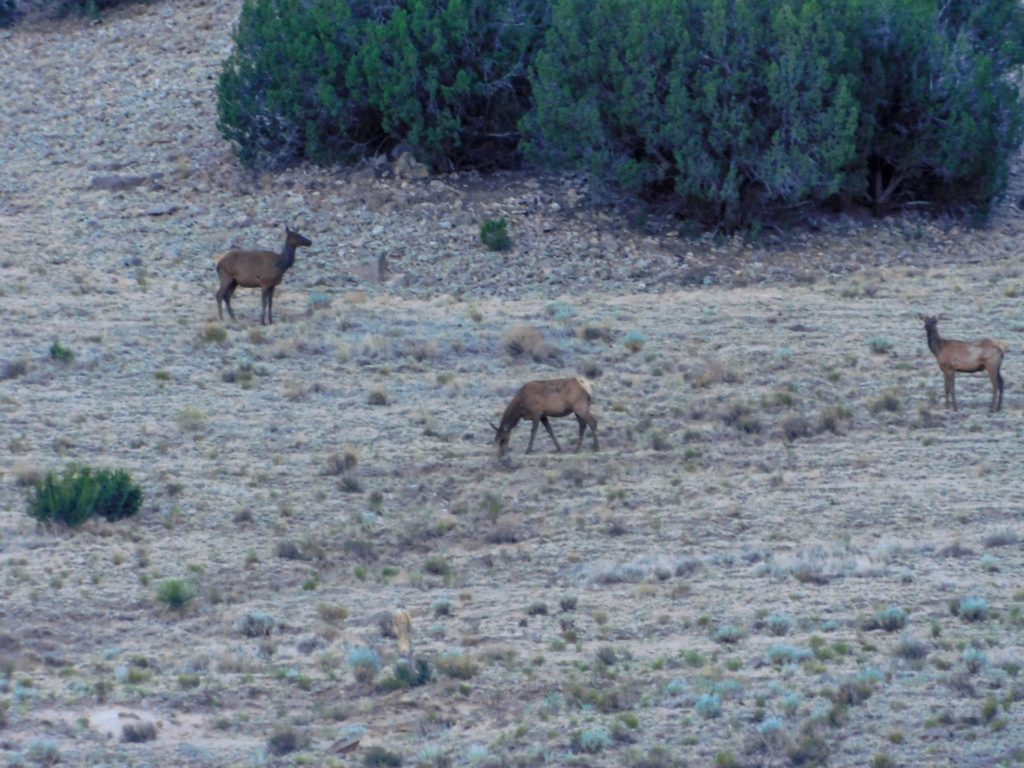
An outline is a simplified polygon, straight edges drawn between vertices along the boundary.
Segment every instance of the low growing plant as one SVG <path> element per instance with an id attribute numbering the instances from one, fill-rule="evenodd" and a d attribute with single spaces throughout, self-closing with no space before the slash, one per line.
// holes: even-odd
<path id="1" fill-rule="evenodd" d="M 89 467 L 70 465 L 60 477 L 51 471 L 36 483 L 33 496 L 29 500 L 28 514 L 42 523 L 54 523 L 69 527 L 78 526 L 94 515 L 102 515 L 110 521 L 115 521 L 134 515 L 142 504 L 142 492 L 125 470 L 95 470 Z"/>
<path id="2" fill-rule="evenodd" d="M 189 579 L 171 578 L 158 583 L 156 591 L 158 600 L 163 603 L 171 610 L 178 612 L 183 612 L 195 597 L 197 590 L 195 582 Z"/>
<path id="3" fill-rule="evenodd" d="M 485 220 L 481 226 L 481 230 L 480 234 L 481 240 L 488 250 L 493 251 L 506 251 L 511 249 L 512 243 L 507 232 L 507 222 L 505 218 L 495 220 Z"/>

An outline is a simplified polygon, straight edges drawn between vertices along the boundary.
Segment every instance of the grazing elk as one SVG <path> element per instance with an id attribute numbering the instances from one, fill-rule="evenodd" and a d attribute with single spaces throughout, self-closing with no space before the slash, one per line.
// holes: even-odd
<path id="1" fill-rule="evenodd" d="M 996 412 L 1001 409 L 1004 384 L 1000 371 L 1000 367 L 1007 347 L 1004 343 L 986 338 L 974 341 L 960 341 L 940 338 L 937 328 L 938 317 L 919 314 L 918 318 L 923 321 L 927 337 L 928 347 L 935 357 L 944 377 L 945 406 L 957 410 L 954 379 L 955 372 L 972 373 L 984 370 L 988 373 L 993 391 L 990 412 Z"/>
<path id="2" fill-rule="evenodd" d="M 562 417 L 575 413 L 579 426 L 579 436 L 575 451 L 580 451 L 587 425 L 592 431 L 595 451 L 599 449 L 596 420 L 589 410 L 592 393 L 592 385 L 584 379 L 577 377 L 552 380 L 532 381 L 524 384 L 510 402 L 503 415 L 499 426 L 491 425 L 496 434 L 499 456 L 503 455 L 508 446 L 510 431 L 523 419 L 532 420 L 532 428 L 526 454 L 531 452 L 538 425 L 542 423 L 554 442 L 557 452 L 562 450 L 549 422 L 549 417 Z"/>
<path id="3" fill-rule="evenodd" d="M 221 283 L 216 295 L 219 319 L 223 319 L 221 301 L 226 305 L 231 319 L 235 318 L 230 302 L 233 293 L 237 286 L 262 288 L 261 324 L 272 324 L 272 305 L 274 289 L 281 281 L 285 272 L 294 264 L 296 249 L 301 246 L 311 246 L 311 241 L 297 232 L 291 230 L 286 226 L 286 238 L 280 254 L 274 252 L 233 249 L 215 255 L 216 269 Z"/>

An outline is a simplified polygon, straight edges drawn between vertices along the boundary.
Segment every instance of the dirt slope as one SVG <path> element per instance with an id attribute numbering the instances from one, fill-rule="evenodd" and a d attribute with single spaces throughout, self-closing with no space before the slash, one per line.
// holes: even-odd
<path id="1" fill-rule="evenodd" d="M 94 26 L 73 21 L 19 27 L 0 36 L 6 110 L 0 113 L 0 297 L 4 334 L 0 363 L 0 746 L 10 764 L 116 765 L 387 765 L 386 750 L 417 766 L 993 765 L 1021 760 L 1022 503 L 1021 296 L 1019 179 L 987 228 L 976 230 L 909 217 L 872 223 L 851 216 L 822 223 L 819 231 L 756 244 L 681 237 L 662 222 L 639 234 L 613 213 L 589 207 L 585 180 L 473 175 L 418 179 L 385 163 L 351 172 L 299 168 L 274 177 L 245 174 L 215 131 L 214 85 L 240 4 L 183 2 L 121 10 Z M 490 426 L 522 381 L 576 373 L 593 377 L 602 451 L 555 455 L 543 431 L 527 457 L 528 424 L 513 432 L 510 460 L 496 461 Z M 28 483 L 71 462 L 128 468 L 147 496 L 138 518 L 69 532 L 40 529 L 24 512 Z M 236 293 L 237 323 L 217 324 L 211 254 L 233 245 L 277 248 L 286 222 L 313 239 L 277 292 L 274 327 L 260 328 L 258 294 Z M 925 345 L 917 311 L 947 314 L 939 330 L 952 337 L 995 336 L 1009 341 L 1005 411 L 989 416 L 986 378 L 958 376 L 959 414 L 941 409 L 941 376 Z M 391 616 L 410 612 L 414 652 L 433 673 L 427 684 L 391 691 L 398 651 Z M 478 245 L 482 221 L 506 216 L 515 249 L 492 255 Z M 169 578 L 195 585 L 196 595 L 183 612 L 168 610 L 157 591 Z M 74 354 L 65 363 L 50 356 L 54 341 Z M 566 445 L 576 424 L 555 421 Z"/>

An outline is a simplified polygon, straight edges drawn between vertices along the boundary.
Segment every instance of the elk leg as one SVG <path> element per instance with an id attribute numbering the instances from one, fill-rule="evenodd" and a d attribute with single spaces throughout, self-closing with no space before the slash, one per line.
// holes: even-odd
<path id="1" fill-rule="evenodd" d="M 596 419 L 591 416 L 589 424 L 593 438 L 594 446 L 594 450 L 598 452 L 599 448 Z"/>
<path id="2" fill-rule="evenodd" d="M 272 324 L 272 303 L 274 286 L 262 289 L 261 302 L 261 324 Z"/>
<path id="3" fill-rule="evenodd" d="M 532 448 L 539 423 L 538 420 L 533 420 L 532 422 L 530 438 L 526 452 L 528 455 L 532 450 Z"/>
<path id="4" fill-rule="evenodd" d="M 561 452 L 561 448 L 554 433 L 552 428 L 546 415 L 540 417 L 540 419 L 554 443 L 556 448 L 556 451 Z M 536 421 L 535 424 L 536 427 Z"/>
<path id="5" fill-rule="evenodd" d="M 993 393 L 992 404 L 990 410 L 992 412 L 997 412 L 1001 410 L 1002 398 L 1004 386 L 1003 379 L 999 370 L 995 369 L 990 375 L 993 389 Z"/>
<path id="6" fill-rule="evenodd" d="M 587 424 L 583 417 L 577 413 L 576 416 L 578 423 L 579 431 L 577 445 L 574 452 L 579 452 L 581 448 Z"/>
<path id="7" fill-rule="evenodd" d="M 949 408 L 952 402 L 952 408 L 955 412 L 957 409 L 955 394 L 954 372 L 944 373 L 945 399 L 945 407 Z"/>
<path id="8" fill-rule="evenodd" d="M 229 315 L 233 321 L 235 318 L 230 302 L 234 291 L 238 285 L 236 281 L 232 280 L 227 286 L 222 288 L 218 296 L 218 306 L 219 318 L 222 319 L 222 315 L 220 311 L 220 299 L 222 294 L 224 303 L 228 310 Z"/>

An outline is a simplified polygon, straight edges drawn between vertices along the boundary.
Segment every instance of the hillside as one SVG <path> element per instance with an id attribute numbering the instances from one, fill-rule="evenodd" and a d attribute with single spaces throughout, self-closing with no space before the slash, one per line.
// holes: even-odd
<path id="1" fill-rule="evenodd" d="M 0 113 L 0 295 L 5 341 L 0 350 L 0 742 L 7 764 L 88 766 L 386 765 L 391 754 L 414 766 L 988 766 L 1021 762 L 1023 502 L 1021 366 L 1021 177 L 984 229 L 910 215 L 876 222 L 848 213 L 803 232 L 751 242 L 684 236 L 663 221 L 639 230 L 621 213 L 591 204 L 585 179 L 468 174 L 420 179 L 416 167 L 380 161 L 352 171 L 299 168 L 275 176 L 245 173 L 217 133 L 214 88 L 240 2 L 160 2 L 106 15 L 101 23 L 41 22 L 0 32 L 6 110 Z M 490 426 L 523 381 L 577 374 L 593 378 L 601 451 L 557 454 L 542 429 L 528 456 L 529 424 L 516 428 L 508 460 L 497 460 Z M 40 529 L 24 512 L 33 479 L 73 462 L 128 469 L 147 495 L 137 518 L 65 532 Z M 212 254 L 232 246 L 279 248 L 285 223 L 312 239 L 275 295 L 274 326 L 260 327 L 258 293 L 238 290 L 235 322 L 217 322 Z M 915 313 L 945 313 L 939 330 L 952 338 L 992 336 L 1009 342 L 1004 411 L 990 416 L 987 377 L 958 375 L 959 413 L 943 410 L 941 376 Z M 424 685 L 389 690 L 398 653 L 392 617 L 411 614 L 413 650 L 434 675 Z M 514 250 L 489 254 L 478 242 L 483 220 L 506 217 Z M 196 596 L 182 613 L 167 609 L 157 589 L 170 578 L 195 584 Z M 563 447 L 572 444 L 574 419 L 552 421 Z M 51 358 L 54 341 L 73 352 L 70 362 Z"/>

